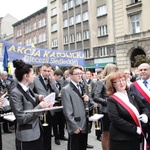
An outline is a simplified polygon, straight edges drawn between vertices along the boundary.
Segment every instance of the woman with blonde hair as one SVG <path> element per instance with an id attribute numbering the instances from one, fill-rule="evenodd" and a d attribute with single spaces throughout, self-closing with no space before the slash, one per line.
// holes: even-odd
<path id="1" fill-rule="evenodd" d="M 105 83 L 105 79 L 111 72 L 115 72 L 119 69 L 118 68 L 115 64 L 107 64 L 104 69 L 103 72 L 104 79 L 100 80 L 102 81 L 97 81 L 97 82 L 94 87 L 94 88 L 93 92 L 94 90 L 93 96 L 94 102 L 98 103 L 99 105 L 99 109 L 100 113 L 104 114 L 104 118 L 103 116 L 101 123 L 102 123 L 102 146 L 103 150 L 109 150 L 109 133 L 110 121 L 108 117 L 107 110 L 107 100 L 108 96 L 106 92 L 107 87 L 106 87 Z"/>

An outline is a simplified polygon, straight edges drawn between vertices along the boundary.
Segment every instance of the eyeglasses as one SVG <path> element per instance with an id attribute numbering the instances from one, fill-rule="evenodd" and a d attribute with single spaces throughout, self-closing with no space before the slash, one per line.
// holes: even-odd
<path id="1" fill-rule="evenodd" d="M 120 79 L 119 80 L 112 82 L 114 83 L 118 83 L 116 84 L 127 81 L 124 79 Z"/>
<path id="2" fill-rule="evenodd" d="M 75 73 L 71 75 L 81 76 L 84 74 L 81 73 Z"/>
<path id="3" fill-rule="evenodd" d="M 139 69 L 139 71 L 147 71 L 149 69 Z"/>

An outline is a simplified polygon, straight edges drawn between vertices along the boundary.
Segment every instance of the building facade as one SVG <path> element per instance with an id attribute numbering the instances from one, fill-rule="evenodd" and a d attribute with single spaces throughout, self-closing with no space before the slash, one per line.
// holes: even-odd
<path id="1" fill-rule="evenodd" d="M 127 1 L 122 0 L 118 1 L 119 0 L 114 0 L 114 14 L 115 28 L 116 34 L 115 32 L 116 42 L 115 41 L 116 49 L 116 58 L 117 64 L 121 69 L 130 68 L 134 67 L 134 58 L 136 55 L 143 54 L 147 56 L 150 56 L 150 20 L 146 18 L 149 12 L 150 5 L 150 1 L 143 0 L 125 0 Z"/>
<path id="2" fill-rule="evenodd" d="M 14 30 L 14 42 L 25 45 L 32 45 L 32 43 L 37 47 L 59 50 L 84 50 L 87 69 L 103 68 L 108 63 L 113 63 L 117 64 L 120 69 L 129 69 L 134 67 L 134 58 L 136 55 L 143 54 L 150 57 L 150 20 L 146 17 L 149 12 L 150 5 L 150 1 L 143 0 L 47 0 L 47 7 L 44 8 L 17 22 L 13 24 Z"/>
<path id="3" fill-rule="evenodd" d="M 150 41 L 150 21 L 146 17 L 149 10 L 150 1 L 130 0 L 71 0 L 48 0 L 48 31 L 49 38 L 48 43 L 49 47 L 53 49 L 69 50 L 78 49 L 82 49 L 85 51 L 86 63 L 86 68 L 93 68 L 104 67 L 108 63 L 116 63 L 121 70 L 128 68 L 134 67 L 134 58 L 136 55 L 143 54 L 149 57 L 150 49 L 149 45 Z"/>
<path id="4" fill-rule="evenodd" d="M 41 48 L 48 48 L 47 43 L 47 7 L 44 7 L 36 12 L 19 21 L 14 24 L 13 23 L 14 33 L 14 42 L 20 44 L 22 44 L 28 46 L 33 46 Z"/>
<path id="5" fill-rule="evenodd" d="M 4 17 L 0 17 L 0 39 L 5 39 L 9 37 L 9 40 L 11 36 L 12 38 L 13 30 L 12 24 L 13 24 L 18 21 L 16 18 L 9 14 L 5 15 Z"/>

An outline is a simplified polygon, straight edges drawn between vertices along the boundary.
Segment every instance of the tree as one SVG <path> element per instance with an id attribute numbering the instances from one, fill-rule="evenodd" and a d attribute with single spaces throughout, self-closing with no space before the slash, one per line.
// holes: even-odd
<path id="1" fill-rule="evenodd" d="M 141 63 L 146 63 L 150 64 L 150 58 L 144 55 L 138 55 L 134 57 L 135 61 L 134 63 L 134 67 L 138 67 Z"/>

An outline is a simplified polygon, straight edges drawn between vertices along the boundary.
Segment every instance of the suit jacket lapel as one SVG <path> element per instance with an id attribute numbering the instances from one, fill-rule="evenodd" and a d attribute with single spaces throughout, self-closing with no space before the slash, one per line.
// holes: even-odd
<path id="1" fill-rule="evenodd" d="M 42 84 L 47 91 L 48 89 L 48 88 L 45 84 L 43 79 L 41 75 L 39 75 L 39 79 Z"/>
<path id="2" fill-rule="evenodd" d="M 82 96 L 76 86 L 71 82 L 70 81 L 70 85 L 74 91 L 78 94 L 81 99 L 82 99 Z M 82 90 L 82 89 L 81 88 L 81 90 Z"/>
<path id="3" fill-rule="evenodd" d="M 34 107 L 37 105 L 37 102 L 33 100 L 31 96 L 28 96 L 30 95 L 26 93 L 18 83 L 17 86 L 17 87 L 25 97 L 26 99 L 32 103 Z M 30 89 L 30 91 L 33 97 L 35 97 L 33 91 L 32 93 Z"/>

